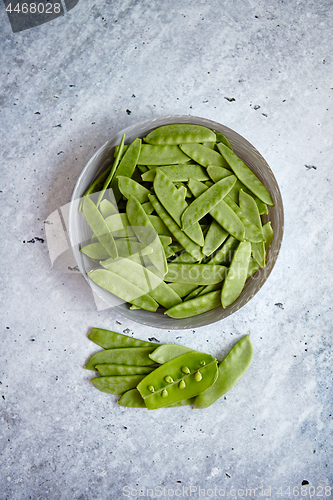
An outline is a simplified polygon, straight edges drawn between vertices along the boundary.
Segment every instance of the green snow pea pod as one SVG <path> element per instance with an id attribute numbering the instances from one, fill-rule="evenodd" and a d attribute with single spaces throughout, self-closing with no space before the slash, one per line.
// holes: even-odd
<path id="1" fill-rule="evenodd" d="M 83 212 L 86 219 L 95 236 L 96 236 L 105 249 L 112 258 L 117 258 L 118 254 L 116 245 L 111 232 L 108 226 L 103 217 L 99 211 L 97 207 L 88 196 L 85 196 L 83 204 Z"/>
<path id="2" fill-rule="evenodd" d="M 119 405 L 127 407 L 138 408 L 147 408 L 143 399 L 141 395 L 138 390 L 135 388 L 128 391 L 127 391 L 123 394 L 122 395 L 118 402 Z"/>
<path id="3" fill-rule="evenodd" d="M 151 144 L 159 144 L 178 145 L 184 143 L 216 142 L 216 136 L 213 131 L 203 126 L 191 124 L 173 124 L 169 125 L 164 125 L 155 129 L 144 138 L 144 141 Z"/>
<path id="4" fill-rule="evenodd" d="M 130 281 L 115 273 L 106 269 L 97 269 L 88 273 L 89 278 L 98 285 L 125 301 L 133 304 L 143 309 L 154 311 L 158 308 L 157 302 L 148 295 L 143 293 L 142 289 L 134 285 Z"/>
<path id="5" fill-rule="evenodd" d="M 148 355 L 155 363 L 162 364 L 166 363 L 179 356 L 188 352 L 194 352 L 194 350 L 184 346 L 175 344 L 164 344 L 157 347 L 153 352 Z"/>
<path id="6" fill-rule="evenodd" d="M 164 307 L 168 309 L 180 303 L 181 303 L 181 299 L 177 292 L 171 288 L 168 284 L 163 281 L 159 285 L 151 291 L 149 293 L 152 298 L 157 302 Z"/>
<path id="7" fill-rule="evenodd" d="M 258 207 L 260 215 L 267 214 L 268 210 L 267 205 L 264 203 L 256 196 L 242 183 L 237 179 L 237 181 L 233 187 L 228 194 L 228 195 L 235 203 L 239 204 L 239 193 L 240 189 L 249 194 L 253 197 Z M 208 166 L 207 171 L 213 181 L 216 182 L 230 174 L 228 170 L 221 167 L 213 166 Z"/>
<path id="8" fill-rule="evenodd" d="M 214 184 L 197 197 L 183 212 L 181 217 L 182 225 L 182 229 L 184 229 L 191 226 L 201 219 L 215 207 L 226 196 L 233 186 L 236 181 L 236 176 L 231 175 L 223 179 Z"/>
<path id="9" fill-rule="evenodd" d="M 216 283 L 218 284 L 206 285 L 203 289 L 199 294 L 199 296 L 201 296 L 209 293 L 215 291 L 219 290 L 221 291 L 222 284 L 220 283 Z"/>
<path id="10" fill-rule="evenodd" d="M 115 157 L 115 159 L 108 176 L 105 181 L 102 190 L 100 191 L 96 205 L 99 207 L 99 205 L 104 196 L 104 195 L 110 184 L 113 178 L 116 171 L 124 149 L 124 145 L 125 135 L 123 134 L 117 153 Z"/>
<path id="11" fill-rule="evenodd" d="M 168 268 L 166 259 L 162 244 L 150 220 L 148 215 L 147 215 L 137 199 L 131 195 L 127 203 L 126 212 L 128 219 L 134 231 L 140 242 L 153 248 L 153 252 L 149 257 L 153 265 L 160 271 L 162 275 L 166 274 Z M 156 233 L 156 237 L 152 242 L 152 231 Z"/>
<path id="12" fill-rule="evenodd" d="M 150 342 L 139 340 L 128 336 L 104 329 L 92 328 L 88 336 L 91 341 L 105 349 L 115 348 L 130 347 L 151 347 L 158 346 L 158 344 Z"/>
<path id="13" fill-rule="evenodd" d="M 170 246 L 163 246 L 163 247 L 165 254 L 166 258 L 168 259 L 174 256 L 175 254 L 175 253 L 171 248 Z"/>
<path id="14" fill-rule="evenodd" d="M 257 177 L 243 161 L 234 153 L 228 147 L 221 143 L 218 143 L 218 148 L 222 156 L 224 157 L 228 164 L 235 174 L 244 185 L 261 200 L 268 205 L 274 206 L 273 201 L 269 192 L 266 188 Z"/>
<path id="15" fill-rule="evenodd" d="M 191 255 L 191 254 L 185 251 L 179 255 L 171 262 L 176 263 L 185 263 L 189 264 L 194 263 L 199 261 Z"/>
<path id="16" fill-rule="evenodd" d="M 219 365 L 218 370 L 218 377 L 215 383 L 205 391 L 200 394 L 195 398 L 194 405 L 194 409 L 200 409 L 208 407 L 232 388 L 245 372 L 250 364 L 253 354 L 253 347 L 249 335 L 246 335 L 238 341 Z"/>
<path id="17" fill-rule="evenodd" d="M 148 201 L 148 196 L 150 193 L 150 191 L 142 185 L 132 179 L 128 177 L 120 176 L 117 175 L 116 178 L 118 181 L 118 188 L 123 196 L 127 199 L 132 195 L 136 197 L 138 201 L 142 204 Z"/>
<path id="18" fill-rule="evenodd" d="M 106 259 L 110 257 L 109 253 L 106 251 L 102 244 L 98 242 L 94 242 L 87 245 L 79 250 L 90 258 L 95 260 Z"/>
<path id="19" fill-rule="evenodd" d="M 213 165 L 209 165 L 207 168 L 207 172 L 209 176 L 212 180 L 215 183 L 226 177 L 230 176 L 231 174 L 230 170 L 219 166 Z"/>
<path id="20" fill-rule="evenodd" d="M 124 393 L 120 399 L 119 398 L 118 404 L 122 406 L 140 408 L 147 408 L 143 399 L 139 392 L 136 388 L 128 391 Z M 178 407 L 193 404 L 195 398 L 189 398 L 191 399 L 182 400 L 163 408 L 167 408 Z"/>
<path id="21" fill-rule="evenodd" d="M 204 295 L 200 295 L 193 299 L 182 303 L 171 308 L 163 313 L 170 317 L 178 319 L 184 318 L 191 317 L 204 313 L 220 306 L 221 306 L 221 291 L 217 290 Z"/>
<path id="22" fill-rule="evenodd" d="M 182 151 L 196 162 L 202 166 L 207 167 L 210 165 L 215 165 L 227 168 L 229 168 L 227 161 L 223 157 L 222 155 L 215 151 L 201 144 L 181 144 L 179 146 Z"/>
<path id="23" fill-rule="evenodd" d="M 222 228 L 214 219 L 208 229 L 205 239 L 204 245 L 202 251 L 205 256 L 209 256 L 219 248 L 230 234 Z"/>
<path id="24" fill-rule="evenodd" d="M 251 251 L 254 258 L 256 260 L 260 267 L 265 267 L 265 260 L 266 256 L 265 247 L 264 236 L 263 234 L 261 220 L 258 208 L 253 198 L 242 190 L 240 190 L 239 197 L 240 204 L 241 208 L 245 213 L 250 221 L 259 229 L 262 236 L 262 242 L 253 242 L 252 245 Z"/>
<path id="25" fill-rule="evenodd" d="M 153 360 L 150 359 L 148 355 L 157 347 L 155 346 L 151 346 L 149 347 L 140 347 L 116 348 L 103 350 L 98 352 L 91 357 L 85 367 L 86 369 L 90 370 L 94 370 L 96 365 L 105 364 L 117 364 L 126 365 L 147 366 L 155 364 Z"/>
<path id="26" fill-rule="evenodd" d="M 260 269 L 260 266 L 257 261 L 252 258 L 253 259 L 250 259 L 247 275 L 247 279 L 248 278 L 250 277 Z"/>
<path id="27" fill-rule="evenodd" d="M 237 248 L 239 244 L 239 240 L 231 236 L 230 235 L 221 248 L 211 259 L 208 263 L 209 264 L 217 264 L 228 265 L 231 261 L 235 251 Z"/>
<path id="28" fill-rule="evenodd" d="M 194 242 L 184 233 L 158 200 L 156 196 L 152 195 L 149 195 L 149 199 L 159 217 L 160 217 L 171 233 L 187 252 L 191 254 L 192 257 L 198 261 L 203 257 L 200 246 Z"/>
<path id="29" fill-rule="evenodd" d="M 216 142 L 218 143 L 220 142 L 226 145 L 229 149 L 233 150 L 233 149 L 230 143 L 226 137 L 222 134 L 215 131 L 214 131 L 216 135 Z"/>
<path id="30" fill-rule="evenodd" d="M 178 294 L 181 298 L 186 296 L 195 289 L 196 289 L 197 285 L 196 284 L 176 283 L 168 283 L 167 286 L 168 286 Z"/>
<path id="31" fill-rule="evenodd" d="M 181 228 L 181 217 L 183 213 L 187 209 L 188 205 L 182 195 L 162 170 L 157 170 L 153 185 L 156 196 L 165 209 Z M 204 241 L 202 231 L 199 224 L 195 221 L 190 229 L 184 230 L 185 234 L 197 244 L 203 247 Z"/>
<path id="32" fill-rule="evenodd" d="M 150 202 L 149 201 L 144 203 L 143 202 L 142 206 L 147 214 L 148 215 L 153 214 L 151 213 L 155 210 L 154 209 Z"/>
<path id="33" fill-rule="evenodd" d="M 107 199 L 103 199 L 100 203 L 100 205 L 99 207 L 102 214 L 104 218 L 107 218 L 109 216 L 116 214 L 118 214 L 118 209 L 108 200 Z"/>
<path id="34" fill-rule="evenodd" d="M 151 372 L 155 369 L 154 367 L 146 366 L 127 365 L 113 364 L 99 364 L 95 365 L 95 369 L 99 372 L 100 376 L 104 377 L 105 376 L 118 376 L 139 375 L 145 375 Z"/>
<path id="35" fill-rule="evenodd" d="M 244 211 L 227 195 L 224 200 L 228 205 L 236 214 L 239 218 L 243 224 L 245 232 L 244 234 L 244 238 L 249 241 L 256 243 L 263 241 L 263 236 L 261 228 L 254 224 Z M 257 206 L 255 202 L 252 198 L 254 204 L 258 212 Z M 259 216 L 259 211 L 258 214 Z"/>
<path id="36" fill-rule="evenodd" d="M 189 178 L 193 178 L 200 181 L 204 181 L 209 180 L 209 176 L 207 174 L 205 170 L 202 166 L 195 164 L 176 164 L 174 165 L 160 166 L 141 175 L 142 181 L 148 181 L 152 182 L 154 179 L 157 171 L 161 168 L 172 182 L 187 182 Z M 228 171 L 230 176 L 230 169 L 229 171 Z"/>
<path id="37" fill-rule="evenodd" d="M 120 395 L 127 391 L 136 387 L 138 383 L 144 379 L 146 375 L 142 375 L 112 376 L 99 377 L 91 379 L 91 382 L 101 391 L 107 393 L 116 395 Z"/>
<path id="38" fill-rule="evenodd" d="M 141 148 L 138 164 L 147 166 L 152 165 L 160 165 L 179 164 L 188 162 L 191 159 L 187 155 L 183 153 L 177 145 L 157 145 L 143 144 Z"/>
<path id="39" fill-rule="evenodd" d="M 126 213 L 119 213 L 110 216 L 105 219 L 105 221 L 109 229 L 114 236 L 115 237 L 135 237 L 135 234 L 133 230 L 130 226 Z"/>
<path id="40" fill-rule="evenodd" d="M 209 212 L 209 213 L 223 228 L 233 236 L 241 241 L 244 241 L 245 231 L 244 226 L 242 222 L 236 214 L 223 199 Z M 197 197 L 209 188 L 202 183 L 194 180 L 190 179 L 189 183 L 189 187 L 193 194 Z"/>
<path id="41" fill-rule="evenodd" d="M 117 176 L 114 176 L 111 182 L 111 188 L 113 189 L 115 200 L 118 201 L 121 197 L 121 193 L 118 186 L 118 177 L 121 176 L 131 178 L 135 170 L 140 153 L 142 140 L 137 137 L 129 146 L 122 158 L 117 169 Z"/>
<path id="42" fill-rule="evenodd" d="M 274 233 L 272 227 L 271 228 L 271 223 L 269 220 L 262 228 L 265 241 L 265 249 L 267 250 L 270 246 L 272 242 L 274 237 Z"/>
<path id="43" fill-rule="evenodd" d="M 199 286 L 187 295 L 184 299 L 184 301 L 192 300 L 193 299 L 198 296 L 207 285 L 201 285 Z"/>
<path id="44" fill-rule="evenodd" d="M 237 249 L 234 254 L 226 278 L 222 287 L 221 302 L 223 308 L 227 307 L 237 299 L 243 290 L 247 277 L 248 270 L 251 254 L 251 242 L 245 241 L 239 244 Z"/>
<path id="45" fill-rule="evenodd" d="M 166 236 L 171 236 L 171 232 L 169 231 L 167 227 L 159 216 L 155 215 L 149 215 L 149 219 L 159 236 L 165 235 Z"/>
<path id="46" fill-rule="evenodd" d="M 163 246 L 163 247 L 167 247 L 172 243 L 172 239 L 171 236 L 170 236 L 159 234 L 159 237 L 161 242 Z"/>
<path id="47" fill-rule="evenodd" d="M 148 409 L 155 409 L 164 407 L 178 402 L 182 400 L 191 398 L 204 391 L 214 383 L 217 377 L 217 360 L 211 356 L 207 354 L 194 351 L 179 356 L 164 364 L 149 374 L 142 380 L 138 383 L 137 388 L 143 398 Z"/>
<path id="48" fill-rule="evenodd" d="M 168 271 L 164 278 L 165 281 L 169 282 L 192 283 L 198 285 L 204 285 L 218 283 L 223 281 L 226 273 L 226 269 L 224 266 L 211 264 L 212 265 L 200 264 L 188 264 L 170 263 Z"/>

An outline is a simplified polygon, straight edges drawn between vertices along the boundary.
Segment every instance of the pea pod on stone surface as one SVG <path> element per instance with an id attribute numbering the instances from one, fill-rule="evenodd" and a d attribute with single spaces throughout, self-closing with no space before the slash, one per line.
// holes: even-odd
<path id="1" fill-rule="evenodd" d="M 155 409 L 164 407 L 174 403 L 182 399 L 187 399 L 196 396 L 205 390 L 214 383 L 218 375 L 217 360 L 210 355 L 194 351 L 179 356 L 165 363 L 149 374 L 137 385 L 137 388 L 143 398 L 148 409 Z"/>

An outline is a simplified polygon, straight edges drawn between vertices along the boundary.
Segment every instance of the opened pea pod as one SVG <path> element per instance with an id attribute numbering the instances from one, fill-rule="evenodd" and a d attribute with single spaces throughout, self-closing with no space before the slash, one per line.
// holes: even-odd
<path id="1" fill-rule="evenodd" d="M 96 343 L 108 346 L 105 350 L 95 354 L 87 363 L 86 368 L 98 370 L 100 376 L 90 380 L 100 391 L 121 396 L 118 402 L 121 406 L 152 409 L 177 407 L 194 404 L 193 408 L 205 408 L 211 405 L 235 385 L 247 369 L 250 364 L 253 354 L 253 348 L 249 335 L 245 336 L 238 341 L 221 362 L 209 354 L 194 350 L 185 346 L 174 344 L 165 344 L 159 345 L 149 342 L 139 340 L 120 334 L 102 329 L 93 328 L 88 337 Z"/>

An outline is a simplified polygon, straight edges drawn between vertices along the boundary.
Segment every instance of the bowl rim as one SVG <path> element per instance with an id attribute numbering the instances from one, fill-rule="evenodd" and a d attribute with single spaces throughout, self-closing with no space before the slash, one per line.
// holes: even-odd
<path id="1" fill-rule="evenodd" d="M 132 124 L 118 132 L 102 145 L 87 162 L 81 172 L 74 187 L 70 202 L 68 226 L 68 231 L 71 248 L 80 271 L 94 293 L 105 303 L 105 297 L 101 296 L 101 288 L 90 280 L 78 259 L 74 234 L 75 233 L 74 224 L 78 206 L 78 191 L 87 173 L 93 165 L 95 171 L 94 180 L 103 171 L 113 154 L 114 149 L 124 133 L 126 138 L 135 128 L 146 129 L 138 136 L 142 138 L 152 130 L 162 125 L 177 123 L 194 123 L 200 122 L 200 124 L 217 131 L 222 128 L 223 134 L 241 142 L 243 146 L 256 155 L 274 183 L 276 203 L 272 210 L 279 206 L 279 238 L 270 265 L 257 271 L 247 282 L 254 282 L 256 273 L 260 278 L 265 273 L 262 284 L 249 296 L 245 302 L 239 305 L 239 300 L 243 295 L 244 289 L 237 300 L 225 309 L 220 306 L 213 311 L 222 309 L 223 314 L 209 321 L 204 321 L 204 317 L 211 311 L 190 318 L 176 319 L 167 317 L 167 324 L 156 326 L 154 321 L 149 321 L 150 315 L 161 316 L 155 312 L 144 311 L 147 320 L 137 319 L 135 311 L 131 311 L 126 303 L 116 304 L 117 298 L 108 292 L 113 299 L 113 304 L 108 304 L 124 317 L 140 324 L 168 330 L 182 330 L 211 325 L 224 319 L 246 305 L 262 287 L 267 280 L 275 265 L 281 247 L 284 230 L 284 217 L 283 202 L 281 192 L 273 172 L 265 159 L 261 154 L 249 141 L 232 129 L 218 122 L 202 117 L 190 115 L 163 115 Z M 93 164 L 101 161 L 106 153 L 107 159 L 97 166 Z M 187 325 L 185 321 L 192 320 L 191 324 Z M 260 179 L 260 173 L 255 173 Z M 83 254 L 79 252 L 81 259 Z"/>

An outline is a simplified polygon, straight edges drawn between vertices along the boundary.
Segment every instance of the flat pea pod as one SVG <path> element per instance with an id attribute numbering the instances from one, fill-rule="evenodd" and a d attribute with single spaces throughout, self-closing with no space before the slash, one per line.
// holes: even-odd
<path id="1" fill-rule="evenodd" d="M 245 163 L 232 151 L 228 147 L 221 143 L 218 143 L 218 148 L 222 156 L 224 157 L 228 164 L 235 174 L 244 185 L 262 201 L 268 205 L 274 206 L 274 203 L 269 192 L 263 184 Z"/>
<path id="2" fill-rule="evenodd" d="M 193 408 L 198 409 L 207 408 L 233 387 L 246 371 L 251 362 L 253 354 L 253 347 L 249 335 L 246 335 L 238 341 L 219 365 L 218 370 L 218 377 L 215 383 L 205 391 L 198 395 L 195 399 Z"/>
<path id="3" fill-rule="evenodd" d="M 207 285 L 201 285 L 199 286 L 188 294 L 184 299 L 184 301 L 192 300 L 193 299 L 199 295 L 200 293 Z"/>
<path id="4" fill-rule="evenodd" d="M 239 244 L 232 259 L 226 278 L 222 287 L 221 301 L 223 309 L 224 308 L 233 303 L 238 298 L 244 287 L 247 277 L 248 268 L 251 255 L 251 242 L 245 241 Z"/>
<path id="5" fill-rule="evenodd" d="M 90 380 L 100 391 L 107 393 L 116 395 L 120 395 L 127 391 L 136 387 L 139 382 L 145 378 L 145 374 L 141 375 L 113 376 L 109 376 L 97 377 Z"/>
<path id="6" fill-rule="evenodd" d="M 141 204 L 149 201 L 148 198 L 150 191 L 142 185 L 132 179 L 128 177 L 117 175 L 118 184 L 118 188 L 122 195 L 127 199 L 132 195 L 136 197 Z"/>
<path id="7" fill-rule="evenodd" d="M 262 230 L 263 228 L 263 233 L 265 241 L 265 249 L 267 250 L 270 246 L 273 240 L 274 236 L 274 232 L 272 228 L 271 223 L 269 220 L 267 223 L 263 225 Z"/>
<path id="8" fill-rule="evenodd" d="M 214 165 L 209 165 L 207 168 L 207 172 L 209 176 L 212 180 L 215 183 L 226 177 L 230 176 L 231 174 L 230 170 L 223 167 L 218 166 Z"/>
<path id="9" fill-rule="evenodd" d="M 248 217 L 246 212 L 235 203 L 228 195 L 224 200 L 233 211 L 234 211 L 241 221 L 244 227 L 245 232 L 244 233 L 244 238 L 249 241 L 256 243 L 263 241 L 263 236 L 261 228 L 254 224 L 252 220 Z M 252 198 L 254 204 L 257 210 L 259 216 L 259 212 L 255 202 Z"/>
<path id="10" fill-rule="evenodd" d="M 183 144 L 179 145 L 180 149 L 197 163 L 207 168 L 210 165 L 215 165 L 223 167 L 229 168 L 227 161 L 223 157 L 220 153 L 213 150 L 201 144 Z"/>
<path id="11" fill-rule="evenodd" d="M 155 177 L 153 186 L 156 196 L 165 209 L 180 227 L 182 226 L 181 218 L 183 213 L 188 209 L 188 205 L 181 193 L 173 184 L 162 170 L 158 170 Z M 204 238 L 199 224 L 195 220 L 191 226 L 187 231 L 183 228 L 186 235 L 196 243 L 202 247 L 204 243 Z"/>
<path id="12" fill-rule="evenodd" d="M 153 371 L 155 367 L 143 366 L 130 365 L 110 364 L 99 364 L 95 365 L 95 369 L 99 372 L 100 376 L 114 376 L 141 375 L 145 375 Z"/>
<path id="13" fill-rule="evenodd" d="M 247 279 L 248 278 L 250 277 L 260 269 L 260 266 L 256 260 L 252 259 L 251 259 L 249 263 L 247 275 Z"/>
<path id="14" fill-rule="evenodd" d="M 216 142 L 218 143 L 220 142 L 226 145 L 229 149 L 233 150 L 233 149 L 228 139 L 221 133 L 214 131 L 216 135 Z"/>
<path id="15" fill-rule="evenodd" d="M 145 404 L 144 400 L 139 392 L 136 388 L 133 388 L 123 393 L 121 397 L 118 401 L 118 404 L 121 406 L 135 408 L 147 408 Z"/>
<path id="16" fill-rule="evenodd" d="M 181 299 L 175 291 L 169 288 L 167 284 L 158 276 L 151 271 L 148 267 L 143 266 L 132 259 L 123 259 L 120 261 L 111 261 L 102 263 L 106 268 L 128 280 L 136 286 L 141 289 L 143 293 L 147 293 L 159 304 L 167 308 L 169 308 L 181 302 Z"/>
<path id="17" fill-rule="evenodd" d="M 128 391 L 124 393 L 120 399 L 119 398 L 118 404 L 122 406 L 136 408 L 143 408 L 147 409 L 144 400 L 138 390 L 136 388 Z M 163 408 L 170 408 L 184 406 L 193 404 L 195 398 L 190 398 L 182 400 Z"/>
<path id="18" fill-rule="evenodd" d="M 117 258 L 118 254 L 114 239 L 110 230 L 103 217 L 96 206 L 88 196 L 84 198 L 83 207 L 83 212 L 86 219 L 95 236 L 96 236 L 108 254 L 113 258 Z"/>
<path id="19" fill-rule="evenodd" d="M 209 180 L 206 170 L 202 166 L 195 164 L 177 164 L 173 165 L 169 165 L 150 170 L 141 176 L 142 180 L 150 182 L 154 181 L 155 176 L 157 171 L 161 168 L 171 181 L 176 182 L 187 182 L 191 178 L 201 181 Z M 229 174 L 230 176 L 230 170 L 228 170 Z"/>
<path id="20" fill-rule="evenodd" d="M 163 313 L 173 318 L 180 319 L 190 317 L 202 314 L 220 306 L 221 306 L 221 291 L 217 290 L 197 297 L 191 300 L 187 301 L 175 306 L 168 310 Z"/>
<path id="21" fill-rule="evenodd" d="M 151 213 L 155 210 L 154 209 L 150 202 L 149 201 L 142 204 L 142 208 L 144 209 L 147 214 L 148 215 L 153 214 Z"/>
<path id="22" fill-rule="evenodd" d="M 109 253 L 106 251 L 102 244 L 98 242 L 88 244 L 80 249 L 81 252 L 86 255 L 90 258 L 96 260 L 106 259 L 110 257 Z"/>
<path id="23" fill-rule="evenodd" d="M 184 346 L 175 344 L 164 344 L 157 347 L 153 352 L 148 355 L 154 361 L 159 364 L 163 364 L 173 359 L 178 356 L 179 356 L 188 352 L 194 352 L 194 350 Z"/>
<path id="24" fill-rule="evenodd" d="M 201 296 L 209 293 L 215 291 L 220 290 L 221 292 L 221 283 L 217 283 L 219 284 L 206 285 L 203 289 L 198 295 Z"/>
<path id="25" fill-rule="evenodd" d="M 216 264 L 229 265 L 236 250 L 239 244 L 239 241 L 235 238 L 231 236 L 229 236 L 219 251 L 212 257 L 208 263 L 209 264 Z"/>
<path id="26" fill-rule="evenodd" d="M 187 124 L 171 124 L 169 125 L 164 125 L 157 128 L 150 132 L 144 139 L 145 142 L 152 144 L 159 144 L 178 145 L 184 143 L 216 142 L 216 136 L 213 131 L 201 125 Z"/>
<path id="27" fill-rule="evenodd" d="M 163 247 L 151 222 L 148 215 L 147 215 L 137 199 L 131 195 L 126 206 L 126 213 L 129 221 L 134 231 L 140 242 L 153 248 L 153 252 L 149 257 L 153 265 L 159 270 L 162 275 L 166 275 L 168 267 Z M 156 233 L 156 238 L 152 241 L 152 231 Z"/>
<path id="28" fill-rule="evenodd" d="M 165 407 L 178 402 L 182 400 L 191 398 L 204 391 L 214 383 L 217 377 L 217 360 L 211 356 L 207 354 L 194 351 L 179 356 L 165 363 L 141 380 L 137 386 L 137 388 L 143 398 L 148 409 L 155 409 Z"/>
<path id="29" fill-rule="evenodd" d="M 137 339 L 131 337 L 126 335 L 114 332 L 109 330 L 97 328 L 92 328 L 87 337 L 96 344 L 100 346 L 105 349 L 115 348 L 130 347 L 151 347 L 158 346 L 158 344 Z"/>
<path id="30" fill-rule="evenodd" d="M 155 364 L 155 362 L 149 358 L 149 354 L 154 350 L 155 350 L 156 346 L 146 347 L 135 347 L 107 349 L 98 352 L 91 357 L 85 367 L 86 369 L 90 370 L 94 370 L 96 365 L 105 364 L 117 364 L 126 365 L 145 366 L 149 366 Z"/>
<path id="31" fill-rule="evenodd" d="M 260 267 L 265 267 L 266 254 L 265 249 L 264 236 L 263 234 L 261 220 L 258 208 L 252 196 L 249 195 L 242 190 L 240 190 L 239 197 L 240 205 L 243 211 L 247 216 L 250 221 L 259 229 L 262 237 L 262 242 L 252 242 L 251 252 L 255 260 L 256 260 Z"/>
<path id="32" fill-rule="evenodd" d="M 149 219 L 151 223 L 160 237 L 162 235 L 168 236 L 171 236 L 171 233 L 160 217 L 156 215 L 149 215 Z"/>
<path id="33" fill-rule="evenodd" d="M 143 309 L 151 311 L 156 311 L 158 307 L 158 303 L 148 295 L 143 293 L 142 289 L 132 284 L 130 281 L 115 273 L 106 269 L 97 269 L 88 273 L 88 277 L 95 283 L 123 300 L 131 303 Z"/>
<path id="34" fill-rule="evenodd" d="M 108 200 L 107 199 L 103 199 L 100 203 L 99 207 L 102 214 L 104 218 L 116 214 L 118 214 L 118 209 Z"/>
<path id="35" fill-rule="evenodd" d="M 162 220 L 168 229 L 175 238 L 192 257 L 198 261 L 203 257 L 200 246 L 194 242 L 184 233 L 158 200 L 156 196 L 152 195 L 149 195 L 149 199 L 154 207 L 155 211 Z"/>
<path id="36" fill-rule="evenodd" d="M 243 224 L 237 215 L 229 206 L 226 202 L 222 199 L 218 204 L 213 207 L 209 213 L 223 228 L 233 236 L 239 240 L 243 242 L 245 234 L 245 229 Z M 197 197 L 209 188 L 203 184 L 197 181 L 190 179 L 189 183 L 189 187 L 193 194 Z"/>
<path id="37" fill-rule="evenodd" d="M 186 296 L 196 288 L 198 286 L 195 284 L 179 283 L 173 282 L 175 283 L 167 283 L 168 288 L 169 287 L 177 293 L 181 298 Z"/>
<path id="38" fill-rule="evenodd" d="M 160 165 L 179 164 L 188 162 L 191 159 L 187 155 L 183 153 L 177 145 L 159 145 L 143 144 L 141 148 L 140 155 L 138 160 L 138 164 L 147 166 L 152 165 Z"/>
<path id="39" fill-rule="evenodd" d="M 209 256 L 219 248 L 227 238 L 230 234 L 222 228 L 214 219 L 208 229 L 205 239 L 204 245 L 202 251 L 205 256 Z"/>
<path id="40" fill-rule="evenodd" d="M 182 228 L 184 231 L 187 227 L 191 226 L 201 219 L 207 214 L 226 196 L 233 186 L 236 181 L 236 176 L 231 175 L 214 184 L 200 195 L 186 208 L 181 217 L 182 224 Z"/>
<path id="41" fill-rule="evenodd" d="M 193 264 L 169 263 L 168 273 L 164 277 L 165 281 L 169 282 L 192 283 L 198 285 L 204 285 L 222 282 L 225 277 L 226 271 L 227 269 L 223 266 L 219 265 Z"/>
<path id="42" fill-rule="evenodd" d="M 115 159 L 108 176 L 105 181 L 102 190 L 100 191 L 96 205 L 98 207 L 103 198 L 105 193 L 113 178 L 116 171 L 122 155 L 123 154 L 124 146 L 125 135 L 123 134 L 116 154 Z"/>
<path id="43" fill-rule="evenodd" d="M 121 193 L 118 186 L 118 177 L 123 176 L 129 178 L 131 178 L 135 170 L 140 153 L 142 140 L 137 137 L 129 146 L 126 151 L 122 157 L 117 170 L 117 176 L 114 177 L 111 182 L 111 187 L 113 191 L 116 202 L 121 198 Z"/>

